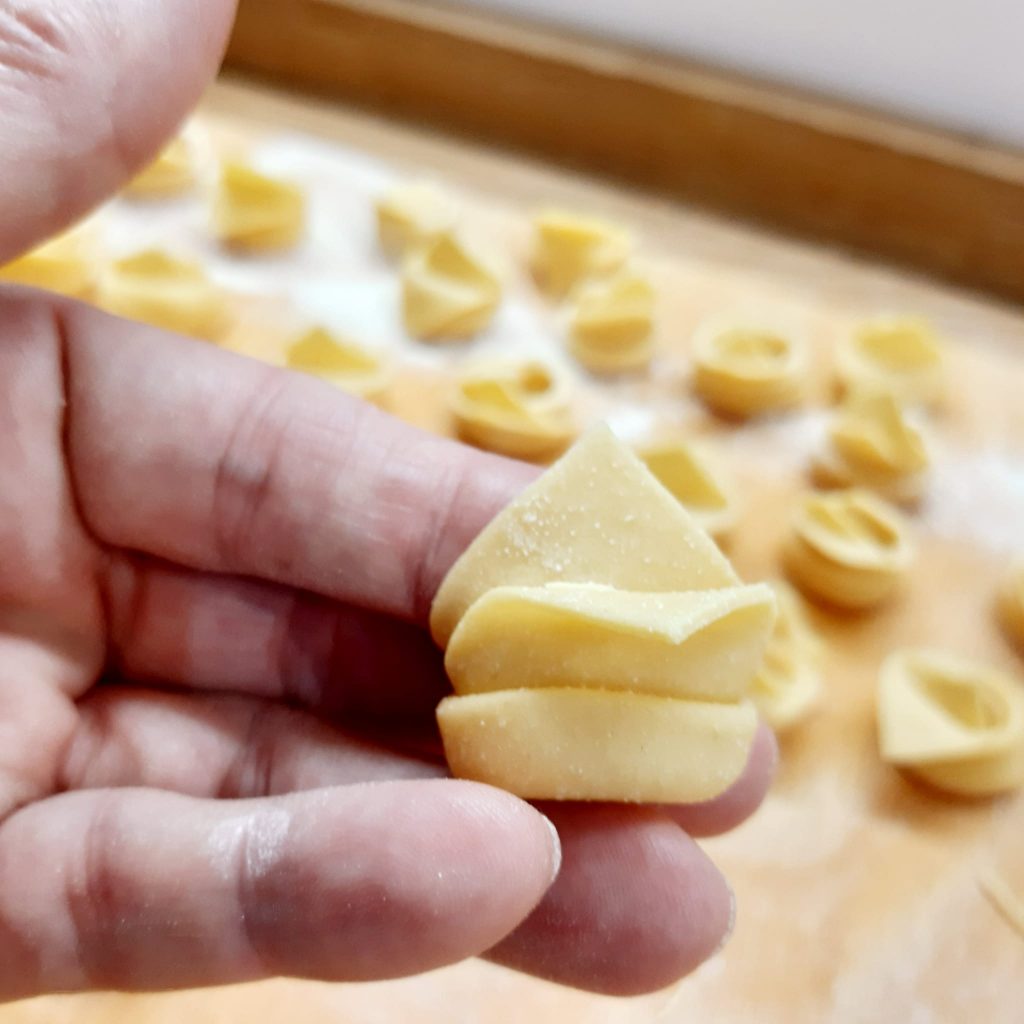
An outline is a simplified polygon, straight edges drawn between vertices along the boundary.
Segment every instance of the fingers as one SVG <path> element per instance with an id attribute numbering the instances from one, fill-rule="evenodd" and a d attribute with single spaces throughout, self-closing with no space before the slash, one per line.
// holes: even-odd
<path id="1" fill-rule="evenodd" d="M 535 469 L 427 435 L 312 378 L 261 365 L 201 343 L 191 343 L 72 304 L 62 306 L 68 370 L 68 454 L 82 512 L 93 535 L 109 546 L 142 551 L 198 569 L 260 577 L 406 618 L 425 620 L 433 594 L 447 569 L 484 524 L 536 474 Z"/>
<path id="2" fill-rule="evenodd" d="M 134 990 L 203 985 L 280 975 L 356 981 L 424 971 L 475 954 L 495 943 L 530 912 L 554 874 L 558 853 L 548 822 L 529 806 L 499 791 L 467 783 L 427 781 L 377 784 L 325 790 L 266 801 L 215 802 L 144 790 L 101 791 L 60 796 L 23 810 L 0 827 L 0 994 L 9 999 L 41 992 L 93 988 Z"/>
<path id="3" fill-rule="evenodd" d="M 21 0 L 0 5 L 0 221 L 0 264 L 76 219 L 109 195 L 155 153 L 197 101 L 220 61 L 234 12 L 234 0 L 116 0 L 70 3 L 65 0 Z"/>
<path id="4" fill-rule="evenodd" d="M 572 804 L 544 804 L 543 809 L 557 827 L 562 840 L 562 865 L 558 878 L 534 912 L 517 930 L 490 951 L 487 959 L 564 984 L 616 995 L 636 994 L 664 987 L 693 970 L 721 945 L 732 925 L 732 895 L 724 879 L 696 844 L 667 817 L 653 809 Z"/>

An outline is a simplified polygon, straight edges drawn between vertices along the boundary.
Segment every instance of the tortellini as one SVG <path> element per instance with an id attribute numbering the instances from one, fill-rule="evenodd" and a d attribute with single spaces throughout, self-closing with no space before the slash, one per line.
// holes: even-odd
<path id="1" fill-rule="evenodd" d="M 793 581 L 808 595 L 841 608 L 866 609 L 879 604 L 889 596 L 908 569 L 913 554 L 907 523 L 897 511 L 877 496 L 857 489 L 804 496 L 798 503 L 785 556 L 786 567 Z"/>
<path id="2" fill-rule="evenodd" d="M 822 687 L 819 667 L 821 644 L 812 631 L 798 597 L 791 587 L 780 581 L 772 584 L 776 599 L 777 614 L 762 664 L 754 678 L 751 696 L 762 718 L 778 733 L 784 733 L 806 718 L 818 700 Z"/>
<path id="3" fill-rule="evenodd" d="M 252 252 L 276 251 L 293 247 L 305 232 L 306 202 L 304 191 L 295 184 L 266 176 L 243 164 L 231 161 L 223 166 L 213 213 L 214 232 L 218 239 L 229 247 Z"/>
<path id="4" fill-rule="evenodd" d="M 695 445 L 677 437 L 640 447 L 637 453 L 654 476 L 687 510 L 700 525 L 715 539 L 723 542 L 732 531 L 738 518 L 739 504 L 734 485 L 709 456 Z"/>
<path id="5" fill-rule="evenodd" d="M 581 364 L 594 372 L 611 373 L 638 369 L 650 363 L 654 348 L 653 342 L 655 291 L 649 279 L 638 272 L 627 272 L 605 280 L 597 280 L 583 284 L 578 291 L 570 329 L 570 345 L 572 353 Z"/>
<path id="6" fill-rule="evenodd" d="M 945 347 L 928 322 L 922 319 L 909 317 L 894 317 L 871 320 L 859 325 L 842 341 L 837 354 L 837 371 L 841 387 L 846 390 L 864 388 L 887 391 L 901 401 L 916 404 L 935 405 L 943 399 L 946 389 Z"/>
<path id="7" fill-rule="evenodd" d="M 712 410 L 729 417 L 745 418 L 790 408 L 801 402 L 807 371 L 807 355 L 803 341 L 794 334 L 753 320 L 730 316 L 709 318 L 699 325 L 694 335 L 692 349 L 694 387 L 697 394 Z"/>
<path id="8" fill-rule="evenodd" d="M 344 390 L 370 401 L 381 402 L 386 394 L 390 380 L 390 372 L 386 361 L 377 353 L 345 338 L 335 335 L 321 327 L 314 327 L 290 344 L 286 354 L 286 365 L 291 368 L 317 376 Z"/>
<path id="9" fill-rule="evenodd" d="M 832 486 L 862 486 L 896 502 L 914 502 L 920 497 L 930 459 L 922 432 L 907 415 L 906 411 L 892 394 L 884 391 L 858 391 L 851 394 L 837 414 L 830 428 L 827 446 L 817 457 L 814 468 L 816 476 L 821 483 Z"/>
<path id="10" fill-rule="evenodd" d="M 587 217 L 563 210 L 551 209 L 540 212 L 534 219 L 534 236 L 531 263 L 534 276 L 539 286 L 552 297 L 562 298 L 580 283 L 592 277 L 608 275 L 621 269 L 631 254 L 633 247 L 633 237 L 623 228 L 595 217 Z"/>
<path id="11" fill-rule="evenodd" d="M 904 650 L 890 655 L 881 668 L 878 692 L 878 718 L 881 755 L 884 761 L 904 768 L 933 785 L 951 793 L 976 796 L 990 795 L 1018 787 L 1024 782 L 1024 685 L 991 667 L 939 651 L 927 650 Z"/>
<path id="12" fill-rule="evenodd" d="M 57 236 L 0 268 L 0 280 L 34 287 L 78 298 L 88 297 L 92 292 L 95 282 L 94 261 L 91 257 L 85 239 L 80 231 L 74 231 Z"/>
<path id="13" fill-rule="evenodd" d="M 430 183 L 414 182 L 401 185 L 380 196 L 375 203 L 378 237 L 382 250 L 390 257 L 401 257 L 452 230 L 455 225 L 454 205 L 446 193 Z"/>
<path id="14" fill-rule="evenodd" d="M 193 187 L 196 181 L 195 159 L 192 147 L 186 136 L 182 135 L 170 142 L 151 164 L 145 168 L 126 186 L 125 191 L 130 196 L 141 198 L 167 198 L 187 191 Z"/>
<path id="15" fill-rule="evenodd" d="M 462 340 L 473 337 L 489 325 L 500 303 L 502 290 L 499 274 L 488 258 L 459 234 L 447 232 L 407 256 L 402 269 L 402 309 L 405 326 L 413 337 L 429 341 Z"/>
<path id="16" fill-rule="evenodd" d="M 223 332 L 229 321 L 228 308 L 225 296 L 208 278 L 200 265 L 175 258 L 159 250 L 148 250 L 114 262 L 105 268 L 100 278 L 97 294 L 98 304 L 111 313 L 171 331 L 208 340 L 216 340 Z"/>
<path id="17" fill-rule="evenodd" d="M 463 372 L 457 382 L 452 407 L 457 433 L 462 439 L 479 447 L 516 458 L 542 459 L 558 453 L 566 447 L 576 433 L 568 384 L 546 365 L 536 360 L 520 361 L 495 361 L 478 364 Z"/>

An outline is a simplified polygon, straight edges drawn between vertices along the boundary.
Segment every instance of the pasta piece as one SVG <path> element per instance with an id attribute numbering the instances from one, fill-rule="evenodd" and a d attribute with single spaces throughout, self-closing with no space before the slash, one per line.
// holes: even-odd
<path id="1" fill-rule="evenodd" d="M 653 335 L 655 291 L 647 277 L 628 271 L 610 279 L 590 282 L 580 287 L 571 325 L 571 352 L 585 367 L 596 372 L 617 372 L 641 368 L 649 363 L 653 353 Z"/>
<path id="2" fill-rule="evenodd" d="M 783 582 L 772 584 L 777 604 L 777 613 L 771 637 L 768 643 L 763 662 L 754 679 L 751 696 L 762 718 L 778 733 L 785 732 L 806 718 L 819 698 L 821 690 L 821 679 L 818 667 L 820 644 L 812 632 L 795 591 Z"/>
<path id="3" fill-rule="evenodd" d="M 752 705 L 676 700 L 643 694 L 559 688 L 502 691 L 445 698 L 439 706 L 437 716 L 449 765 L 454 776 L 492 784 L 527 799 L 596 800 L 659 803 L 679 803 L 708 800 L 724 792 L 743 772 L 758 723 Z"/>
<path id="4" fill-rule="evenodd" d="M 726 416 L 745 418 L 793 407 L 801 401 L 807 369 L 807 358 L 803 344 L 791 335 L 767 326 L 733 317 L 715 317 L 704 321 L 696 330 L 693 341 L 693 381 L 696 392 L 710 408 Z"/>
<path id="5" fill-rule="evenodd" d="M 240 163 L 228 162 L 223 167 L 213 214 L 214 232 L 219 240 L 230 247 L 255 252 L 287 249 L 295 245 L 305 230 L 306 204 L 304 193 L 297 185 L 265 176 Z"/>
<path id="6" fill-rule="evenodd" d="M 910 421 L 897 399 L 889 392 L 858 392 L 850 394 L 831 426 L 827 449 L 818 456 L 814 468 L 816 477 L 823 485 L 844 487 L 862 486 L 896 502 L 914 502 L 920 497 L 926 472 L 930 461 L 921 431 Z"/>
<path id="7" fill-rule="evenodd" d="M 185 136 L 179 136 L 166 146 L 164 150 L 126 186 L 125 191 L 129 196 L 140 198 L 165 198 L 181 194 L 191 189 L 196 184 L 196 170 L 192 147 Z"/>
<path id="8" fill-rule="evenodd" d="M 405 262 L 402 270 L 403 316 L 407 330 L 422 341 L 470 339 L 489 325 L 500 303 L 502 290 L 499 276 L 486 258 L 459 235 L 447 232 L 411 254 Z"/>
<path id="9" fill-rule="evenodd" d="M 724 541 L 734 528 L 739 515 L 739 502 L 732 484 L 709 458 L 695 446 L 682 439 L 677 438 L 642 447 L 638 451 L 638 455 L 658 481 L 680 502 L 700 525 L 716 540 Z"/>
<path id="10" fill-rule="evenodd" d="M 582 281 L 595 276 L 605 276 L 622 268 L 632 251 L 633 241 L 629 233 L 620 227 L 596 218 L 585 217 L 566 211 L 552 209 L 540 212 L 534 219 L 534 239 L 531 263 L 536 281 L 545 292 L 556 298 L 563 297 Z"/>
<path id="11" fill-rule="evenodd" d="M 454 205 L 446 194 L 431 184 L 416 182 L 401 185 L 378 198 L 375 204 L 379 242 L 384 252 L 391 257 L 401 257 L 451 231 L 455 225 Z"/>
<path id="12" fill-rule="evenodd" d="M 879 678 L 878 709 L 880 747 L 883 761 L 905 768 L 938 788 L 961 795 L 991 795 L 1024 785 L 1024 686 L 993 668 L 938 651 L 906 650 L 893 653 L 883 664 Z"/>
<path id="13" fill-rule="evenodd" d="M 786 554 L 787 569 L 794 581 L 806 594 L 842 608 L 865 609 L 879 604 L 892 592 L 910 564 L 912 553 L 907 524 L 894 508 L 867 492 L 851 490 L 805 496 L 798 505 Z"/>
<path id="14" fill-rule="evenodd" d="M 178 333 L 214 341 L 228 324 L 226 297 L 210 282 L 200 266 L 174 258 L 159 250 L 148 250 L 110 264 L 100 277 L 97 297 L 99 305 L 111 313 Z"/>
<path id="15" fill-rule="evenodd" d="M 464 373 L 458 382 L 453 403 L 453 413 L 458 434 L 463 440 L 488 450 L 522 459 L 542 459 L 562 451 L 576 434 L 567 383 L 558 379 L 548 367 L 538 362 L 495 362 L 479 365 Z"/>
<path id="16" fill-rule="evenodd" d="M 305 333 L 290 345 L 286 357 L 286 365 L 291 368 L 317 376 L 346 391 L 370 401 L 379 402 L 383 400 L 390 382 L 389 367 L 380 355 L 345 338 L 337 336 L 321 327 L 315 327 Z"/>
<path id="17" fill-rule="evenodd" d="M 468 609 L 452 636 L 444 663 L 457 694 L 519 688 L 560 687 L 624 690 L 667 697 L 735 701 L 745 698 L 762 659 L 775 616 L 775 600 L 766 584 L 679 593 L 643 593 L 587 583 L 551 583 L 537 587 L 499 587 L 488 591 Z"/>
<path id="18" fill-rule="evenodd" d="M 860 324 L 840 346 L 837 355 L 837 370 L 841 387 L 846 391 L 863 387 L 889 392 L 902 402 L 934 405 L 942 400 L 946 390 L 944 346 L 927 321 L 914 317 L 876 319 Z"/>
<path id="19" fill-rule="evenodd" d="M 0 280 L 34 287 L 78 298 L 84 298 L 90 295 L 95 284 L 94 262 L 91 258 L 84 237 L 79 230 L 60 235 L 25 254 L 0 268 Z"/>
<path id="20" fill-rule="evenodd" d="M 713 542 L 636 457 L 605 425 L 589 431 L 556 463 L 490 522 L 452 567 L 439 588 L 431 610 L 430 625 L 435 641 L 444 648 L 465 611 L 485 592 L 499 585 L 533 586 L 555 581 L 604 583 L 625 590 L 668 592 L 736 586 L 739 582 L 731 566 Z"/>
<path id="21" fill-rule="evenodd" d="M 1018 563 L 1010 571 L 1000 591 L 997 610 L 1002 625 L 1009 638 L 1019 647 L 1024 648 L 1024 563 Z"/>

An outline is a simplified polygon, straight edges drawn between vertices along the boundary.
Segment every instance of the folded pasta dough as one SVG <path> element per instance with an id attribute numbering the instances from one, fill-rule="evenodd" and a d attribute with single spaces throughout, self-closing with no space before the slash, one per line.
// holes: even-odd
<path id="1" fill-rule="evenodd" d="M 290 368 L 317 376 L 344 390 L 370 401 L 379 402 L 383 400 L 390 381 L 390 369 L 386 361 L 377 353 L 350 340 L 331 333 L 322 327 L 315 327 L 306 332 L 290 345 L 286 354 L 286 365 Z"/>
<path id="2" fill-rule="evenodd" d="M 903 767 L 941 789 L 965 795 L 989 795 L 1024 784 L 1024 686 L 987 665 L 933 650 L 904 650 L 890 655 L 881 668 L 878 689 L 879 740 L 882 758 L 889 763 Z"/>
<path id="3" fill-rule="evenodd" d="M 482 594 L 498 585 L 530 586 L 555 581 L 604 583 L 624 590 L 677 591 L 734 586 L 739 582 L 731 566 L 708 536 L 630 450 L 604 425 L 585 434 L 567 453 L 490 522 L 451 568 L 434 599 L 430 620 L 432 634 L 439 646 L 446 646 L 459 619 Z"/>
<path id="4" fill-rule="evenodd" d="M 452 230 L 456 223 L 453 203 L 445 192 L 430 183 L 413 182 L 402 184 L 377 198 L 375 205 L 379 243 L 384 252 L 391 257 L 401 257 Z"/>
<path id="5" fill-rule="evenodd" d="M 124 190 L 128 195 L 140 198 L 164 198 L 180 194 L 192 188 L 196 182 L 196 169 L 192 147 L 186 136 L 179 136 L 168 144 L 154 160 L 130 181 Z"/>
<path id="6" fill-rule="evenodd" d="M 583 366 L 596 372 L 617 372 L 637 369 L 648 364 L 653 353 L 655 291 L 648 278 L 634 271 L 620 274 L 612 278 L 585 283 L 579 288 L 570 328 L 570 350 Z"/>
<path id="7" fill-rule="evenodd" d="M 837 371 L 840 385 L 845 391 L 865 387 L 889 392 L 900 401 L 933 405 L 943 400 L 946 389 L 945 346 L 925 319 L 911 317 L 890 317 L 871 320 L 858 325 L 840 344 L 837 355 Z"/>
<path id="8" fill-rule="evenodd" d="M 623 266 L 632 251 L 633 241 L 629 233 L 622 228 L 598 218 L 582 216 L 565 210 L 549 209 L 540 212 L 533 220 L 534 236 L 531 266 L 538 285 L 552 297 L 561 298 L 579 283 L 591 277 L 611 274 Z"/>
<path id="9" fill-rule="evenodd" d="M 73 231 L 58 236 L 34 249 L 0 268 L 0 280 L 34 287 L 78 298 L 88 297 L 92 292 L 95 282 L 94 262 L 90 257 L 87 244 L 80 231 Z"/>
<path id="10" fill-rule="evenodd" d="M 148 250 L 112 263 L 101 274 L 97 295 L 98 304 L 109 312 L 171 331 L 213 341 L 222 334 L 228 323 L 227 303 L 223 293 L 211 283 L 200 265 L 177 259 L 159 250 Z"/>
<path id="11" fill-rule="evenodd" d="M 742 775 L 757 726 L 757 714 L 749 702 L 730 704 L 679 700 L 633 693 L 561 688 L 501 691 L 444 698 L 438 708 L 437 717 L 449 765 L 456 776 L 497 786 L 528 799 L 591 800 L 657 803 L 680 803 L 708 800 L 722 793 Z"/>
<path id="12" fill-rule="evenodd" d="M 296 244 L 305 230 L 306 202 L 304 193 L 297 185 L 266 176 L 241 163 L 228 161 L 223 167 L 213 213 L 214 233 L 225 244 L 242 250 L 259 251 L 287 249 Z"/>
<path id="13" fill-rule="evenodd" d="M 659 696 L 726 701 L 743 700 L 761 662 L 775 616 L 775 600 L 766 584 L 677 593 L 641 593 L 588 583 L 551 583 L 537 587 L 499 587 L 488 591 L 468 609 L 455 631 L 446 650 L 445 665 L 456 693 L 463 694 L 524 687 L 586 687 L 647 693 Z"/>
<path id="14" fill-rule="evenodd" d="M 906 522 L 893 507 L 868 492 L 857 489 L 805 496 L 798 503 L 785 556 L 787 569 L 794 582 L 807 594 L 843 608 L 864 609 L 878 604 L 890 594 L 906 571 L 913 556 Z"/>
<path id="15" fill-rule="evenodd" d="M 492 320 L 501 300 L 502 289 L 498 273 L 487 258 L 463 237 L 451 232 L 446 232 L 410 254 L 402 267 L 402 312 L 407 331 L 417 338 L 430 341 L 468 339 L 485 329 Z"/>

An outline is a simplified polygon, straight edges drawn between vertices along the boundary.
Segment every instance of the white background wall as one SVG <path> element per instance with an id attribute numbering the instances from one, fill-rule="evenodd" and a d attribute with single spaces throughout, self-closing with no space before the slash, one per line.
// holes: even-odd
<path id="1" fill-rule="evenodd" d="M 462 3 L 542 18 L 804 87 L 949 128 L 1024 147 L 1024 0 L 457 0 Z"/>

